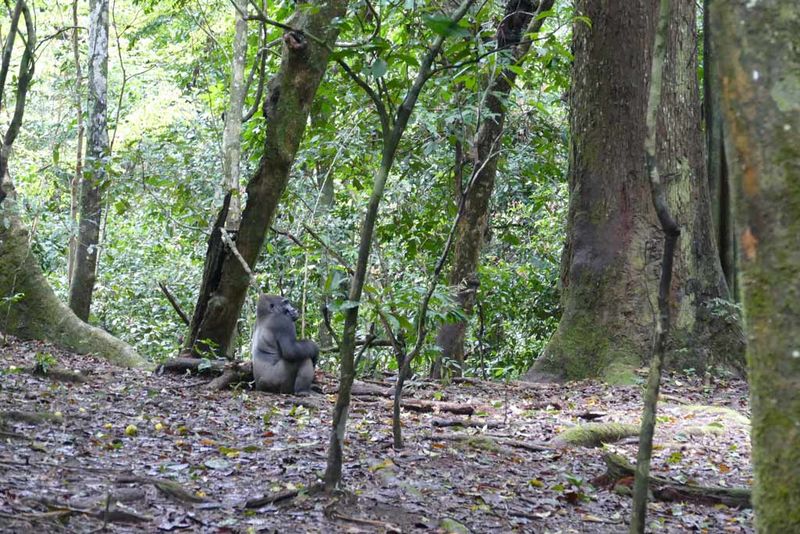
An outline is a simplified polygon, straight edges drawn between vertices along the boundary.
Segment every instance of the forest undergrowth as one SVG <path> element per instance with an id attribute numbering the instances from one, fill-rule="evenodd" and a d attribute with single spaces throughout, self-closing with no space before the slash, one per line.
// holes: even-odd
<path id="1" fill-rule="evenodd" d="M 410 381 L 403 414 L 405 449 L 396 452 L 391 445 L 391 399 L 387 397 L 394 376 L 356 383 L 346 446 L 345 490 L 330 496 L 308 491 L 324 471 L 336 380 L 318 371 L 316 394 L 301 397 L 269 394 L 247 390 L 207 391 L 204 377 L 159 375 L 147 370 L 118 368 L 94 357 L 69 354 L 44 344 L 11 339 L 0 351 L 0 530 L 7 532 L 185 531 L 210 532 L 619 532 L 627 529 L 630 479 L 608 484 L 603 452 L 618 452 L 632 461 L 636 451 L 636 436 L 599 447 L 549 447 L 560 431 L 589 422 L 637 423 L 641 407 L 640 386 L 612 387 L 589 381 L 563 384 L 501 383 L 467 379 L 445 386 L 429 381 Z M 713 379 L 683 374 L 664 377 L 651 473 L 681 483 L 730 487 L 749 487 L 751 479 L 747 385 L 740 379 Z M 753 532 L 751 510 L 658 500 L 650 504 L 649 519 L 652 532 Z M 76 376 L 58 373 L 63 368 L 80 374 Z"/>

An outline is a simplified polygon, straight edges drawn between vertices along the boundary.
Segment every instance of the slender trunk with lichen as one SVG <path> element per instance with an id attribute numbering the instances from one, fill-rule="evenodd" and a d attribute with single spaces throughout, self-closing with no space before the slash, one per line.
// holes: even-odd
<path id="1" fill-rule="evenodd" d="M 711 36 L 713 30 L 710 25 L 710 0 L 704 0 L 703 19 L 703 105 L 707 155 L 706 164 L 713 229 L 724 275 L 733 300 L 739 301 L 737 278 L 738 268 L 730 178 L 728 171 L 724 142 L 718 71 L 718 60 Z"/>
<path id="2" fill-rule="evenodd" d="M 228 109 L 225 115 L 223 137 L 223 163 L 224 185 L 226 192 L 232 193 L 225 226 L 230 233 L 238 230 L 241 213 L 241 201 L 239 188 L 241 149 L 241 138 L 243 110 L 246 86 L 244 76 L 247 52 L 247 22 L 248 0 L 236 0 L 234 9 L 235 27 L 232 51 L 230 92 Z"/>
<path id="3" fill-rule="evenodd" d="M 534 15 L 550 10 L 555 0 L 508 0 L 505 14 L 497 30 L 497 46 L 506 65 L 490 81 L 486 90 L 484 117 L 473 142 L 474 161 L 472 165 L 474 176 L 474 184 L 466 194 L 463 214 L 457 227 L 454 250 L 449 282 L 454 291 L 457 304 L 467 316 L 472 313 L 479 283 L 477 270 L 489 219 L 489 204 L 493 191 L 502 141 L 507 100 L 513 88 L 519 66 L 524 60 L 531 46 L 530 34 L 540 29 L 544 19 L 538 17 L 532 21 Z M 464 345 L 467 326 L 466 320 L 442 325 L 437 334 L 437 345 L 442 350 L 431 373 L 435 377 L 441 376 L 444 364 L 453 363 L 448 369 L 456 375 L 461 375 L 464 361 Z M 462 193 L 463 183 L 459 180 L 456 184 L 458 198 Z M 509 63 L 515 68 L 506 68 Z"/>
<path id="4" fill-rule="evenodd" d="M 108 0 L 91 0 L 90 6 L 89 56 L 88 75 L 89 101 L 88 131 L 86 163 L 81 179 L 79 232 L 69 292 L 69 305 L 73 312 L 84 321 L 88 322 L 96 277 L 102 213 L 102 192 L 107 179 L 107 165 L 109 146 L 109 138 L 107 128 L 108 29 L 109 25 L 108 17 L 109 7 Z"/>
<path id="5" fill-rule="evenodd" d="M 343 465 L 345 434 L 349 411 L 352 387 L 355 375 L 354 355 L 359 314 L 359 305 L 366 278 L 373 238 L 373 234 L 386 184 L 395 159 L 397 150 L 424 85 L 432 75 L 434 62 L 444 43 L 446 36 L 440 34 L 422 57 L 415 79 L 394 114 L 390 116 L 387 107 L 372 89 L 367 90 L 377 108 L 382 127 L 383 145 L 380 168 L 375 179 L 361 228 L 355 272 L 352 277 L 348 297 L 349 301 L 356 304 L 345 311 L 345 319 L 340 348 L 340 385 L 333 413 L 332 431 L 330 437 L 324 483 L 327 490 L 335 489 L 341 481 Z M 449 21 L 456 25 L 466 14 L 475 0 L 463 0 L 453 13 Z M 405 375 L 402 368 L 399 373 L 401 382 Z M 418 323 L 425 320 L 424 315 L 418 318 Z M 360 85 L 368 87 L 365 81 L 360 80 Z"/>
<path id="6" fill-rule="evenodd" d="M 649 81 L 649 67 L 657 3 L 643 0 L 607 3 L 579 0 L 575 10 L 591 19 L 591 27 L 582 20 L 575 21 L 573 37 L 575 58 L 571 96 L 570 201 L 566 244 L 562 259 L 562 318 L 557 331 L 527 377 L 534 380 L 596 376 L 611 382 L 628 382 L 650 352 L 663 241 L 647 183 L 640 170 L 644 166 L 645 112 Z M 727 303 L 728 291 L 720 265 L 710 219 L 697 80 L 695 3 L 690 0 L 675 0 L 667 34 L 662 98 L 658 116 L 659 137 L 658 158 L 667 164 L 661 169 L 669 208 L 682 225 L 670 295 L 671 314 L 675 321 L 667 343 L 668 366 L 704 369 L 711 364 L 740 365 L 744 347 L 739 318 Z"/>
<path id="7" fill-rule="evenodd" d="M 20 18 L 24 18 L 24 47 L 20 61 L 15 94 L 16 99 L 13 116 L 3 136 L 0 151 L 0 240 L 0 333 L 14 335 L 22 338 L 49 341 L 60 347 L 82 353 L 94 353 L 118 364 L 132 366 L 144 365 L 144 361 L 130 346 L 107 333 L 83 322 L 66 306 L 57 297 L 43 275 L 40 267 L 30 248 L 30 238 L 19 217 L 15 191 L 8 174 L 8 164 L 12 146 L 20 130 L 24 114 L 27 92 L 32 79 L 34 66 L 33 55 L 36 45 L 36 37 L 32 16 L 25 0 L 17 0 L 12 16 L 11 30 L 7 36 L 0 66 L 0 88 L 5 88 Z M 0 109 L 8 105 L 4 97 L 12 92 L 0 90 Z"/>
<path id="8" fill-rule="evenodd" d="M 753 494 L 756 531 L 764 533 L 800 532 L 800 361 L 800 182 L 800 15 L 795 0 L 774 0 L 759 2 L 740 0 L 714 0 L 712 4 L 712 39 L 718 55 L 727 153 L 734 190 L 741 269 L 740 280 L 748 338 L 747 354 L 752 412 L 753 465 L 755 478 Z"/>
<path id="9" fill-rule="evenodd" d="M 78 0 L 73 0 L 72 7 L 72 19 L 74 27 L 72 33 L 72 48 L 75 65 L 75 106 L 77 130 L 76 153 L 75 171 L 70 183 L 70 233 L 68 255 L 68 284 L 72 278 L 77 247 L 78 237 L 76 231 L 78 224 L 79 201 L 80 185 L 83 173 L 83 157 L 85 126 L 83 119 L 83 108 L 82 69 L 79 46 L 78 5 Z"/>
<path id="10" fill-rule="evenodd" d="M 251 268 L 255 265 L 262 248 L 268 228 L 277 210 L 279 200 L 288 182 L 290 170 L 304 133 L 314 96 L 326 70 L 330 51 L 339 33 L 338 26 L 334 22 L 345 15 L 347 0 L 328 0 L 309 10 L 307 4 L 299 3 L 291 24 L 293 30 L 286 31 L 283 38 L 283 53 L 279 72 L 269 83 L 263 112 L 266 124 L 264 150 L 258 169 L 250 179 L 246 188 L 247 201 L 242 213 L 236 245 L 242 257 Z M 203 313 L 192 326 L 186 346 L 196 354 L 211 351 L 224 355 L 231 354 L 233 334 L 251 280 L 236 257 L 230 253 L 225 256 L 215 286 L 209 289 L 212 295 Z"/>
<path id="11" fill-rule="evenodd" d="M 655 326 L 655 338 L 646 388 L 643 397 L 644 401 L 635 472 L 630 529 L 631 534 L 643 534 L 645 529 L 647 500 L 649 489 L 650 470 L 658 400 L 667 338 L 670 331 L 670 304 L 669 300 L 675 250 L 680 233 L 679 223 L 674 219 L 667 204 L 663 180 L 660 169 L 666 162 L 658 160 L 656 147 L 658 142 L 668 142 L 668 139 L 661 139 L 657 136 L 656 123 L 657 110 L 661 103 L 666 36 L 670 15 L 670 0 L 660 0 L 650 73 L 650 84 L 646 110 L 645 158 L 653 205 L 664 236 L 663 252 L 658 291 L 658 313 Z"/>

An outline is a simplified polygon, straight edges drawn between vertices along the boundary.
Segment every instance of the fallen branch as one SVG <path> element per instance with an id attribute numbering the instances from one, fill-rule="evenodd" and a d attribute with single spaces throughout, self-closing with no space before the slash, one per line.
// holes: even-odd
<path id="1" fill-rule="evenodd" d="M 48 412 L 33 412 L 16 410 L 0 411 L 0 422 L 5 421 L 12 421 L 23 422 L 31 424 L 52 423 L 63 423 L 63 416 L 60 414 Z"/>
<path id="2" fill-rule="evenodd" d="M 116 483 L 136 483 L 151 484 L 164 494 L 176 501 L 183 503 L 199 503 L 204 502 L 206 500 L 184 489 L 182 485 L 175 481 L 154 477 L 130 475 L 117 478 Z"/>
<path id="3" fill-rule="evenodd" d="M 211 360 L 201 358 L 181 357 L 177 357 L 168 360 L 159 365 L 156 369 L 156 374 L 160 375 L 166 373 L 182 374 L 188 372 L 195 374 L 223 374 L 228 361 L 223 359 Z"/>
<path id="4" fill-rule="evenodd" d="M 654 497 L 663 501 L 685 501 L 707 505 L 722 504 L 730 507 L 751 508 L 751 490 L 744 488 L 731 488 L 715 486 L 698 486 L 675 483 L 665 478 L 651 475 L 647 478 L 648 485 Z M 624 478 L 634 477 L 635 469 L 634 465 L 621 455 L 607 452 L 603 457 L 607 467 L 607 471 L 605 477 L 607 482 L 612 483 Z"/>
<path id="5" fill-rule="evenodd" d="M 494 428 L 499 428 L 504 426 L 502 422 L 494 421 L 485 421 L 469 419 L 433 419 L 431 423 L 434 427 L 439 428 L 461 426 L 461 427 Z"/>
<path id="6" fill-rule="evenodd" d="M 258 508 L 295 498 L 302 493 L 305 494 L 312 495 L 321 491 L 325 488 L 320 484 L 314 484 L 308 487 L 300 488 L 291 490 L 287 490 L 266 494 L 260 497 L 247 500 L 244 506 L 249 509 Z"/>
<path id="7" fill-rule="evenodd" d="M 558 449 L 547 444 L 537 443 L 531 443 L 505 438 L 494 437 L 482 434 L 454 434 L 436 434 L 425 437 L 433 441 L 449 441 L 468 442 L 475 445 L 480 448 L 490 449 L 502 446 L 527 450 L 533 452 L 551 452 Z"/>
<path id="8" fill-rule="evenodd" d="M 76 383 L 84 383 L 88 380 L 86 376 L 78 372 L 71 371 L 62 367 L 47 367 L 46 370 L 41 368 L 40 366 L 33 366 L 35 367 L 26 368 L 25 371 L 32 375 L 49 379 L 57 382 Z"/>
<path id="9" fill-rule="evenodd" d="M 172 294 L 164 281 L 159 281 L 158 285 L 162 292 L 164 294 L 168 301 L 184 323 L 185 325 L 190 326 L 190 319 L 182 309 L 179 304 L 175 298 Z"/>
<path id="10" fill-rule="evenodd" d="M 363 519 L 345 515 L 338 511 L 334 510 L 329 513 L 330 518 L 378 528 L 380 532 L 401 533 L 402 529 L 398 526 L 392 523 L 374 520 Z"/>
<path id="11" fill-rule="evenodd" d="M 252 361 L 245 361 L 243 362 L 235 362 L 227 364 L 225 369 L 222 375 L 214 379 L 204 387 L 209 390 L 222 390 L 227 389 L 237 384 L 253 382 Z"/>
<path id="12" fill-rule="evenodd" d="M 409 400 L 401 400 L 401 407 L 407 410 L 424 413 L 441 412 L 446 412 L 461 415 L 473 415 L 476 411 L 476 407 L 472 405 L 448 402 L 442 402 L 422 400 Z"/>

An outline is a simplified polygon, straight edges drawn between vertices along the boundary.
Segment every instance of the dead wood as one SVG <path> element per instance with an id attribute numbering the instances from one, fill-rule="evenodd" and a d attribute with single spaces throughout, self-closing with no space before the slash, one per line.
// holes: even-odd
<path id="1" fill-rule="evenodd" d="M 252 361 L 245 361 L 243 362 L 235 362 L 227 364 L 223 374 L 210 382 L 205 387 L 209 390 L 222 390 L 227 389 L 237 384 L 253 382 Z"/>
<path id="2" fill-rule="evenodd" d="M 404 409 L 423 413 L 442 412 L 447 412 L 460 415 L 473 415 L 477 410 L 475 406 L 464 404 L 449 402 L 442 402 L 422 400 L 403 400 L 401 404 Z"/>
<path id="3" fill-rule="evenodd" d="M 321 484 L 314 484 L 306 488 L 305 488 L 269 493 L 259 497 L 247 500 L 244 506 L 249 509 L 258 508 L 272 504 L 274 504 L 292 499 L 298 496 L 302 493 L 312 495 L 322 491 L 325 487 Z"/>
<path id="4" fill-rule="evenodd" d="M 160 375 L 166 373 L 182 374 L 188 372 L 195 374 L 214 374 L 219 375 L 223 373 L 229 361 L 222 359 L 211 360 L 202 358 L 182 357 L 177 357 L 168 360 L 159 365 L 156 369 L 156 374 Z"/>
<path id="5" fill-rule="evenodd" d="M 5 421 L 12 421 L 23 422 L 31 424 L 52 423 L 63 423 L 63 417 L 61 414 L 46 412 L 34 412 L 14 410 L 9 410 L 0 412 L 0 422 Z"/>
<path id="6" fill-rule="evenodd" d="M 88 381 L 88 378 L 84 375 L 78 372 L 71 371 L 62 367 L 49 367 L 45 370 L 38 366 L 33 366 L 35 367 L 26 368 L 25 371 L 32 375 L 49 379 L 57 382 L 76 383 L 84 383 Z"/>
<path id="7" fill-rule="evenodd" d="M 198 503 L 205 502 L 205 500 L 183 488 L 179 483 L 174 481 L 155 477 L 130 475 L 124 475 L 116 479 L 116 483 L 136 483 L 151 484 L 168 497 L 180 503 Z"/>
<path id="8" fill-rule="evenodd" d="M 170 304 L 186 326 L 190 326 L 190 320 L 179 304 L 176 299 L 167 286 L 165 281 L 159 281 L 158 285 L 160 289 L 167 299 Z"/>
<path id="9" fill-rule="evenodd" d="M 551 452 L 557 449 L 547 444 L 537 443 L 530 443 L 512 439 L 495 437 L 483 434 L 459 434 L 451 433 L 449 434 L 436 434 L 425 437 L 433 441 L 450 441 L 467 442 L 475 447 L 489 450 L 498 449 L 502 447 L 523 449 L 533 452 Z"/>
<path id="10" fill-rule="evenodd" d="M 751 491 L 746 488 L 731 488 L 715 486 L 699 486 L 676 483 L 665 478 L 651 475 L 648 479 L 648 485 L 654 497 L 663 501 L 680 501 L 711 505 L 722 504 L 730 507 L 751 508 Z M 613 483 L 620 479 L 634 477 L 635 467 L 626 459 L 620 455 L 612 453 L 606 453 L 603 457 L 607 467 L 607 471 L 605 477 L 607 481 Z"/>
<path id="11" fill-rule="evenodd" d="M 351 396 L 375 396 L 387 398 L 393 398 L 394 394 L 393 388 L 388 388 L 373 384 L 359 381 L 355 381 L 352 386 Z M 338 392 L 338 387 L 336 391 Z"/>
<path id="12" fill-rule="evenodd" d="M 460 426 L 464 427 L 491 428 L 499 428 L 504 426 L 504 424 L 498 421 L 485 421 L 469 419 L 433 419 L 431 423 L 433 427 L 449 427 Z"/>

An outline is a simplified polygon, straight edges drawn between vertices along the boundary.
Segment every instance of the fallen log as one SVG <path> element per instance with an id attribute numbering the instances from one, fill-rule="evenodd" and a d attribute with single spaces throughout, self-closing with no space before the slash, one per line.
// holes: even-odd
<path id="1" fill-rule="evenodd" d="M 402 401 L 401 405 L 403 409 L 424 413 L 430 413 L 438 411 L 446 412 L 461 415 L 473 415 L 476 411 L 476 407 L 471 405 L 449 402 L 442 402 L 410 399 Z"/>
<path id="2" fill-rule="evenodd" d="M 227 389 L 241 383 L 249 383 L 254 381 L 251 361 L 233 362 L 227 365 L 222 375 L 214 379 L 204 387 L 209 390 L 220 390 Z"/>
<path id="3" fill-rule="evenodd" d="M 218 375 L 223 373 L 227 365 L 228 361 L 223 359 L 211 360 L 202 358 L 184 357 L 176 357 L 168 360 L 159 365 L 155 370 L 156 374 L 160 375 L 165 373 L 182 374 L 188 372 L 195 374 L 214 374 Z"/>
<path id="4" fill-rule="evenodd" d="M 730 507 L 751 508 L 751 491 L 746 488 L 733 488 L 714 486 L 699 486 L 676 483 L 665 478 L 651 475 L 648 479 L 648 484 L 655 498 L 664 501 L 680 501 L 711 505 L 722 504 Z M 607 467 L 607 471 L 604 477 L 608 483 L 612 483 L 625 478 L 633 478 L 636 468 L 625 458 L 619 454 L 607 453 L 603 457 Z"/>
<path id="5" fill-rule="evenodd" d="M 496 421 L 487 421 L 468 419 L 444 419 L 438 418 L 431 421 L 432 426 L 440 428 L 462 426 L 460 427 L 495 428 L 499 428 L 504 426 L 502 422 Z"/>

